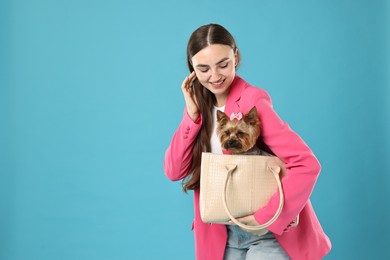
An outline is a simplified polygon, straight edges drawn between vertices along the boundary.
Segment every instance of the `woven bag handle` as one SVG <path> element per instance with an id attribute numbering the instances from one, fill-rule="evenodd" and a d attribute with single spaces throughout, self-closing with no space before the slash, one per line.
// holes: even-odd
<path id="1" fill-rule="evenodd" d="M 254 226 L 250 226 L 242 223 L 237 220 L 230 212 L 229 208 L 228 208 L 226 199 L 227 189 L 227 185 L 230 178 L 232 174 L 237 167 L 237 165 L 231 164 L 225 166 L 228 171 L 228 173 L 226 177 L 222 196 L 223 204 L 225 210 L 228 216 L 230 217 L 231 221 L 240 227 L 244 229 L 252 231 L 256 231 L 262 229 L 263 229 L 271 225 L 279 216 L 282 210 L 284 202 L 284 196 L 279 175 L 280 170 L 281 168 L 279 166 L 269 167 L 275 178 L 278 186 L 280 197 L 280 201 L 278 209 L 273 217 L 267 222 L 261 225 Z"/>

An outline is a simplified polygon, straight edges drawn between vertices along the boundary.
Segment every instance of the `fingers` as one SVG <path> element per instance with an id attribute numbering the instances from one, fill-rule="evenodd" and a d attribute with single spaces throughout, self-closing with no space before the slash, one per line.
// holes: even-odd
<path id="1" fill-rule="evenodd" d="M 254 217 L 254 215 L 250 215 L 246 216 L 238 218 L 236 219 L 241 223 L 242 223 L 246 225 L 254 226 L 259 225 L 259 224 Z M 231 220 L 230 222 L 232 222 Z"/>
<path id="2" fill-rule="evenodd" d="M 192 73 L 191 71 L 191 73 L 188 77 L 189 81 L 190 80 L 189 84 L 192 85 L 192 84 L 196 78 L 196 74 L 194 70 Z"/>
<path id="3" fill-rule="evenodd" d="M 186 104 L 187 112 L 191 119 L 194 121 L 199 117 L 199 108 L 196 99 L 194 91 L 192 87 L 192 82 L 196 79 L 196 75 L 194 71 L 191 74 L 184 79 L 181 87 L 184 97 Z"/>
<path id="4" fill-rule="evenodd" d="M 247 225 L 250 224 L 251 221 L 250 216 L 247 216 L 243 217 L 237 218 L 238 221 L 242 223 Z"/>
<path id="5" fill-rule="evenodd" d="M 260 224 L 255 220 L 254 215 L 249 215 L 247 216 L 246 216 L 238 218 L 236 219 L 241 223 L 250 226 L 257 226 Z M 259 236 L 266 234 L 269 231 L 265 228 L 257 230 L 250 230 L 240 227 L 241 229 L 245 231 L 253 234 Z M 234 223 L 232 221 L 228 221 L 232 224 Z"/>
<path id="6" fill-rule="evenodd" d="M 188 91 L 192 90 L 192 84 L 195 79 L 196 79 L 196 75 L 194 70 L 190 75 L 185 78 L 182 84 L 182 89 Z"/>

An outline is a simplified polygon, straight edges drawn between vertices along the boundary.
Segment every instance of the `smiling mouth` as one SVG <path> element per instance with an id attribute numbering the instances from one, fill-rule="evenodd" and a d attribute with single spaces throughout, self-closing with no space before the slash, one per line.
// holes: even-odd
<path id="1" fill-rule="evenodd" d="M 217 87 L 222 85 L 224 83 L 224 79 L 222 80 L 221 80 L 217 82 L 209 82 L 210 84 Z"/>

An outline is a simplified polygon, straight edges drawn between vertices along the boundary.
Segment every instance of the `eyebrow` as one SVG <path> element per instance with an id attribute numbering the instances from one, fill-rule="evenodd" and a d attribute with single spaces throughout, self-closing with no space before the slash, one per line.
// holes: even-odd
<path id="1" fill-rule="evenodd" d="M 217 62 L 216 65 L 218 65 L 230 59 L 227 57 L 225 58 L 224 58 Z M 200 64 L 199 63 L 196 67 L 200 68 L 201 67 L 210 67 L 208 65 Z"/>

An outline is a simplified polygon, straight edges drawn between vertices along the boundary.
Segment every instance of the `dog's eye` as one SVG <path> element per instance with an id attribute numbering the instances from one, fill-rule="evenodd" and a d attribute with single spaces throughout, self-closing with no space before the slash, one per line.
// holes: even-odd
<path id="1" fill-rule="evenodd" d="M 243 136 L 245 134 L 241 131 L 238 131 L 237 134 L 237 136 Z"/>
<path id="2" fill-rule="evenodd" d="M 230 131 L 226 131 L 225 134 L 229 136 L 230 136 L 231 132 Z"/>

